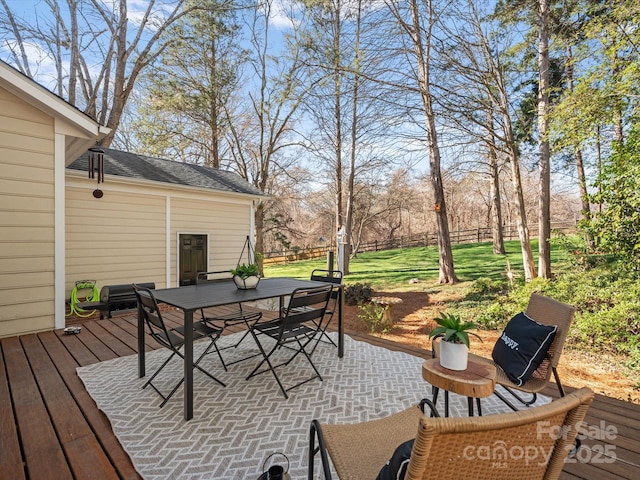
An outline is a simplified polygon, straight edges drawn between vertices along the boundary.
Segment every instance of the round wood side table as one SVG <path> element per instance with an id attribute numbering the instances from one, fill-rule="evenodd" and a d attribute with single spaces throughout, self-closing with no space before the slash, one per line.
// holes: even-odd
<path id="1" fill-rule="evenodd" d="M 448 393 L 452 392 L 468 397 L 469 416 L 473 416 L 474 412 L 473 399 L 476 399 L 478 415 L 482 415 L 480 399 L 493 395 L 496 383 L 496 368 L 490 364 L 469 359 L 467 369 L 463 371 L 450 370 L 441 366 L 438 358 L 432 358 L 424 362 L 422 366 L 422 377 L 434 387 L 432 402 L 436 405 L 439 388 L 445 389 L 445 416 L 449 417 L 449 402 Z"/>

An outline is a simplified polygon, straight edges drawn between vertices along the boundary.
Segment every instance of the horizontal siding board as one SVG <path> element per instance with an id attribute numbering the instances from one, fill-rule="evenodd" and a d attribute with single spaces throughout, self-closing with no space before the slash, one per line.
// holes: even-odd
<path id="1" fill-rule="evenodd" d="M 9 149 L 0 146 L 0 157 L 3 163 L 7 165 L 26 166 L 32 168 L 47 169 L 54 170 L 54 157 L 53 152 L 34 152 L 22 150 Z"/>
<path id="2" fill-rule="evenodd" d="M 52 168 L 47 168 L 37 167 L 29 165 L 20 165 L 5 163 L 0 171 L 0 179 L 7 181 L 12 180 L 24 181 L 24 179 L 28 179 L 34 182 L 42 182 L 44 183 L 52 181 Z"/>
<path id="3" fill-rule="evenodd" d="M 54 227 L 53 226 L 26 227 L 0 228 L 0 243 L 9 242 L 13 242 L 26 241 L 27 243 L 33 240 L 35 243 L 48 242 L 53 242 L 54 238 Z"/>
<path id="4" fill-rule="evenodd" d="M 0 305 L 20 304 L 36 302 L 45 300 L 51 302 L 54 298 L 54 291 L 53 286 L 43 286 L 39 287 L 23 286 L 14 286 L 8 285 L 0 289 Z"/>
<path id="5" fill-rule="evenodd" d="M 53 256 L 54 252 L 54 247 L 52 243 L 33 238 L 28 241 L 23 241 L 11 242 L 7 241 L 0 243 L 0 258 L 22 257 L 29 256 Z"/>
<path id="6" fill-rule="evenodd" d="M 52 255 L 48 256 L 40 256 L 0 257 L 0 274 L 11 275 L 22 272 L 50 272 L 54 270 L 54 259 Z"/>
<path id="7" fill-rule="evenodd" d="M 0 227 L 4 228 L 7 227 L 15 227 L 19 228 L 28 227 L 38 227 L 42 225 L 54 225 L 54 214 L 51 212 L 22 212 L 6 211 L 0 210 Z"/>
<path id="8" fill-rule="evenodd" d="M 37 198 L 46 198 L 53 199 L 54 195 L 53 177 L 53 173 L 51 173 L 51 178 L 47 181 L 39 181 L 28 178 L 21 180 L 2 180 L 2 194 L 11 196 L 16 198 L 11 199 L 7 205 L 11 207 L 17 203 L 21 202 L 21 198 L 33 196 Z"/>
<path id="9" fill-rule="evenodd" d="M 34 122 L 32 117 L 28 119 L 22 118 L 10 117 L 6 115 L 0 115 L 0 131 L 7 133 L 11 133 L 19 135 L 27 135 L 31 138 L 35 138 L 52 140 L 54 136 L 53 124 L 49 123 L 44 123 Z"/>
<path id="10" fill-rule="evenodd" d="M 20 192 L 19 196 L 14 194 L 10 195 L 0 192 L 0 205 L 2 205 L 4 210 L 16 212 L 27 212 L 31 211 L 40 212 L 53 212 L 54 207 L 51 196 L 47 196 L 35 197 L 31 195 Z"/>
<path id="11" fill-rule="evenodd" d="M 0 289 L 25 288 L 34 288 L 38 289 L 43 288 L 53 288 L 53 270 L 49 271 L 42 270 L 37 272 L 24 272 L 0 275 Z"/>
<path id="12" fill-rule="evenodd" d="M 30 120 L 32 122 L 45 124 L 49 123 L 53 124 L 53 119 L 47 114 L 20 99 L 8 91 L 0 87 L 0 112 L 3 112 L 3 115 L 10 118 Z"/>
<path id="13" fill-rule="evenodd" d="M 53 316 L 49 315 L 33 316 L 26 316 L 21 314 L 17 317 L 0 319 L 0 338 L 15 336 L 15 332 L 20 332 L 20 335 L 46 331 L 54 330 L 55 326 Z"/>
<path id="14" fill-rule="evenodd" d="M 4 148 L 12 150 L 24 151 L 40 153 L 51 153 L 54 149 L 54 142 L 53 137 L 50 139 L 31 137 L 26 134 L 19 134 L 8 132 L 3 132 L 3 134 L 0 138 L 0 148 Z"/>

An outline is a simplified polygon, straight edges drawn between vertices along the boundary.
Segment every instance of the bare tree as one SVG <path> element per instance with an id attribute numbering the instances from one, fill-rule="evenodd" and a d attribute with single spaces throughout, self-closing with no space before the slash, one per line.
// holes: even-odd
<path id="1" fill-rule="evenodd" d="M 29 58 L 24 47 L 27 43 L 37 45 L 40 52 L 49 52 L 47 60 L 56 66 L 55 90 L 100 123 L 112 130 L 102 141 L 102 145 L 109 146 L 113 140 L 121 121 L 124 109 L 139 76 L 146 66 L 154 62 L 166 45 L 163 40 L 163 34 L 177 20 L 199 6 L 183 8 L 184 0 L 165 2 L 149 1 L 133 32 L 131 28 L 134 24 L 128 16 L 128 0 L 116 0 L 112 2 L 102 2 L 98 0 L 66 0 L 68 15 L 63 15 L 60 9 L 62 2 L 51 0 L 44 2 L 51 9 L 51 16 L 36 14 L 36 24 L 17 18 L 6 2 L 1 0 L 5 15 L 0 15 L 0 33 L 15 47 L 10 51 L 14 66 L 31 78 L 38 73 L 32 69 L 41 59 Z"/>
<path id="2" fill-rule="evenodd" d="M 538 275 L 543 278 L 549 278 L 551 274 L 550 239 L 551 234 L 550 219 L 550 177 L 550 148 L 548 135 L 549 119 L 549 90 L 550 86 L 549 79 L 549 35 L 548 28 L 549 6 L 548 0 L 539 0 L 539 34 L 538 57 L 539 84 L 538 93 L 538 122 L 539 144 L 539 213 L 538 217 L 539 253 Z"/>
<path id="3" fill-rule="evenodd" d="M 436 17 L 431 0 L 426 0 L 426 13 L 420 11 L 417 0 L 409 0 L 410 21 L 405 20 L 403 12 L 397 2 L 389 0 L 384 0 L 401 27 L 402 31 L 410 37 L 410 43 L 413 48 L 416 65 L 418 90 L 421 98 L 426 124 L 426 133 L 429 152 L 430 175 L 434 196 L 434 207 L 438 232 L 439 262 L 439 283 L 454 283 L 458 281 L 454 268 L 443 182 L 442 181 L 440 151 L 438 141 L 438 132 L 436 126 L 436 116 L 433 105 L 430 70 L 431 61 L 432 33 Z"/>
<path id="4" fill-rule="evenodd" d="M 293 137 L 295 116 L 305 96 L 314 85 L 305 78 L 302 44 L 295 22 L 293 22 L 292 31 L 286 39 L 287 51 L 277 58 L 270 54 L 270 26 L 273 14 L 273 0 L 265 0 L 256 6 L 249 24 L 251 49 L 249 67 L 252 77 L 252 85 L 244 103 L 240 97 L 235 98 L 238 107 L 231 111 L 229 107 L 235 103 L 229 101 L 226 114 L 230 120 L 229 139 L 233 161 L 232 168 L 262 191 L 268 194 L 274 175 L 287 177 L 294 157 L 288 157 L 283 153 L 299 144 Z M 266 228 L 265 202 L 260 202 L 255 209 L 256 252 L 264 252 L 263 235 Z"/>

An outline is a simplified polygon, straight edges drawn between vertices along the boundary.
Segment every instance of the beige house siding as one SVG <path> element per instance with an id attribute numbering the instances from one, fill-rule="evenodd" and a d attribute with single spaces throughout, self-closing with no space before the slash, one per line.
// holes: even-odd
<path id="1" fill-rule="evenodd" d="M 25 333 L 54 328 L 54 119 L 0 87 L 0 312 L 0 337 L 18 332 Z"/>
<path id="2" fill-rule="evenodd" d="M 66 283 L 65 287 L 67 298 L 76 281 L 83 280 L 95 280 L 99 286 L 137 282 L 155 281 L 158 287 L 164 287 L 166 258 L 165 239 L 166 233 L 165 197 L 157 193 L 111 192 L 104 185 L 105 194 L 103 198 L 95 199 L 92 194 L 95 183 L 89 188 L 66 187 Z"/>
<path id="3" fill-rule="evenodd" d="M 247 235 L 252 231 L 252 199 L 245 197 L 186 188 L 174 188 L 128 181 L 119 182 L 111 177 L 99 186 L 105 195 L 98 200 L 91 193 L 96 187 L 95 180 L 89 180 L 74 173 L 67 176 L 66 199 L 66 293 L 67 299 L 77 280 L 95 280 L 99 289 L 104 285 L 154 281 L 157 288 L 178 285 L 178 260 L 177 241 L 179 233 L 195 233 L 209 235 L 209 269 L 227 269 L 235 266 Z"/>
<path id="4" fill-rule="evenodd" d="M 207 198 L 202 196 L 189 199 L 181 198 L 173 198 L 171 202 L 171 263 L 173 267 L 172 273 L 173 281 L 177 283 L 178 247 L 178 234 L 183 233 L 208 234 L 208 270 L 226 270 L 236 266 L 246 238 L 251 232 L 251 222 L 252 210 L 250 201 L 232 202 Z"/>

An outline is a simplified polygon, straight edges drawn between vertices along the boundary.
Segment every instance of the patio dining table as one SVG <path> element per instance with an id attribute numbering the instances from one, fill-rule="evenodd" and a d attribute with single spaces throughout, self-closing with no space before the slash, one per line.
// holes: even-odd
<path id="1" fill-rule="evenodd" d="M 210 284 L 204 284 L 154 290 L 154 295 L 159 303 L 164 303 L 182 310 L 184 317 L 184 400 L 184 420 L 190 420 L 193 416 L 193 316 L 194 312 L 201 309 L 245 302 L 250 302 L 272 298 L 280 298 L 280 306 L 282 307 L 284 297 L 289 296 L 296 288 L 308 288 L 328 284 L 324 282 L 280 277 L 280 278 L 263 278 L 255 289 L 244 290 L 238 289 L 232 280 Z M 139 377 L 145 377 L 145 328 L 142 316 L 139 311 L 138 318 L 138 357 Z M 342 309 L 342 293 L 338 298 L 338 356 L 342 359 L 344 352 L 344 341 Z"/>

